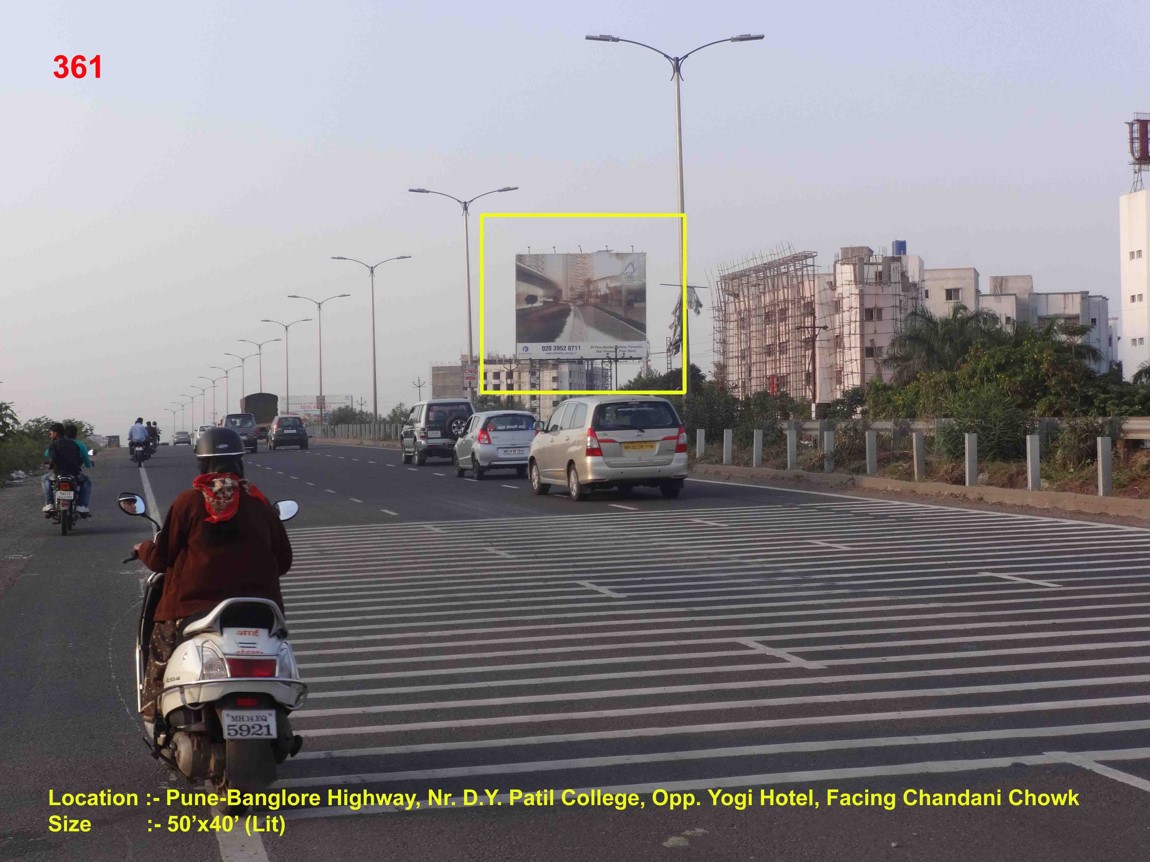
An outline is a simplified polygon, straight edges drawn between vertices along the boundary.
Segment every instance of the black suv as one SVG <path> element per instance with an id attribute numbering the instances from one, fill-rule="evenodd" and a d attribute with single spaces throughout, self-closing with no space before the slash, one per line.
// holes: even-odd
<path id="1" fill-rule="evenodd" d="M 423 465 L 428 457 L 452 458 L 456 440 L 464 434 L 470 417 L 475 411 L 468 400 L 461 398 L 431 399 L 414 405 L 403 427 L 401 437 L 402 463 L 410 464 L 413 458 L 418 465 Z"/>
<path id="2" fill-rule="evenodd" d="M 238 413 L 236 414 L 227 414 L 221 422 L 221 426 L 235 430 L 241 437 L 246 452 L 254 453 L 258 452 L 257 433 L 257 427 L 254 415 L 250 413 Z"/>

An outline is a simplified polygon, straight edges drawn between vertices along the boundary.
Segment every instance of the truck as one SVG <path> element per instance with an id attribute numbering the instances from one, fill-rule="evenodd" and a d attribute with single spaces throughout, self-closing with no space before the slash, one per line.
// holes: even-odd
<path id="1" fill-rule="evenodd" d="M 268 429 L 278 412 L 278 396 L 272 393 L 254 393 L 243 397 L 240 401 L 241 412 L 253 414 L 257 425 L 257 439 L 267 440 Z"/>

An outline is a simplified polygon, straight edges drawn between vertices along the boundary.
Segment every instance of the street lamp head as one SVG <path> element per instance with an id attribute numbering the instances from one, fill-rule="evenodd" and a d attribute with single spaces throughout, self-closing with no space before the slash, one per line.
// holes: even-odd
<path id="1" fill-rule="evenodd" d="M 511 186 L 507 187 L 504 187 L 497 190 L 499 192 L 508 192 L 513 191 L 518 189 L 518 187 Z"/>
<path id="2" fill-rule="evenodd" d="M 346 294 L 341 294 L 334 297 L 332 298 L 342 298 L 349 297 L 352 295 L 350 294 L 344 293 Z"/>
<path id="3" fill-rule="evenodd" d="M 618 42 L 620 41 L 619 37 L 608 35 L 604 35 L 588 35 L 584 38 L 591 41 L 612 42 Z"/>
<path id="4" fill-rule="evenodd" d="M 409 192 L 416 193 L 430 193 L 430 190 L 423 188 L 409 188 Z"/>
<path id="5" fill-rule="evenodd" d="M 764 39 L 764 34 L 758 34 L 754 35 L 750 34 L 743 34 L 731 38 L 729 42 L 740 42 L 761 40 Z"/>
<path id="6" fill-rule="evenodd" d="M 332 256 L 331 259 L 336 260 L 347 260 L 349 259 L 343 256 Z"/>
<path id="7" fill-rule="evenodd" d="M 292 294 L 293 295 L 288 295 L 288 298 L 305 298 L 298 295 Z"/>
<path id="8" fill-rule="evenodd" d="M 409 259 L 412 257 L 409 255 L 402 255 L 395 258 L 397 260 Z"/>

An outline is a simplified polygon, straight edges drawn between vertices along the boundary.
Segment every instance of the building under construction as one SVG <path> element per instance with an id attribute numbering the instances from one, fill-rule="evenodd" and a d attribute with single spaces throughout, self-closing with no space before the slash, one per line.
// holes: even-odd
<path id="1" fill-rule="evenodd" d="M 815 252 L 795 252 L 787 246 L 767 257 L 745 260 L 720 270 L 715 300 L 714 338 L 716 357 L 716 378 L 740 398 L 760 392 L 783 393 L 819 404 L 833 401 L 848 389 L 888 375 L 881 362 L 910 311 L 921 303 L 922 259 L 907 255 L 904 242 L 896 241 L 893 255 L 877 255 L 866 246 L 842 247 L 830 273 L 818 272 Z"/>

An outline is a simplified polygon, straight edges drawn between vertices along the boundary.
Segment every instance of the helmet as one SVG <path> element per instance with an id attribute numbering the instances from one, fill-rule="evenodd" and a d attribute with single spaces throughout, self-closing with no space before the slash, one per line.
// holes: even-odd
<path id="1" fill-rule="evenodd" d="M 244 445 L 240 436 L 234 429 L 228 428 L 212 427 L 202 433 L 196 443 L 195 454 L 197 458 L 203 458 L 237 456 L 242 457 L 244 453 Z"/>

